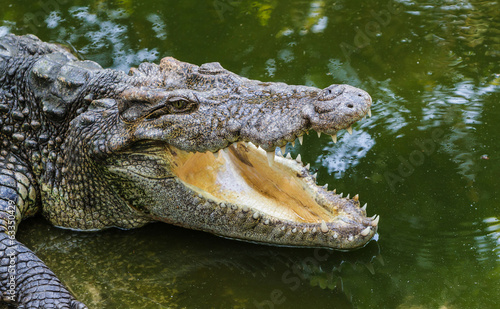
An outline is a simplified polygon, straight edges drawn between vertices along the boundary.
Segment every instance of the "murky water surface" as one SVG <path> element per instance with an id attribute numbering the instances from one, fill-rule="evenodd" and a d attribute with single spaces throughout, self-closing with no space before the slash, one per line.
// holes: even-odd
<path id="1" fill-rule="evenodd" d="M 500 124 L 500 4 L 496 1 L 292 1 L 288 0 L 142 1 L 77 1 L 55 0 L 39 1 L 1 0 L 0 32 L 32 33 L 44 40 L 67 44 L 81 57 L 99 62 L 102 66 L 125 70 L 144 61 L 158 61 L 166 55 L 197 64 L 218 60 L 226 68 L 249 78 L 325 87 L 333 83 L 347 83 L 367 90 L 374 98 L 373 117 L 357 124 L 353 135 L 341 134 L 336 145 L 326 136 L 307 135 L 303 145 L 290 150 L 294 156 L 298 153 L 318 171 L 318 181 L 345 193 L 360 194 L 362 202 L 368 202 L 368 213 L 381 215 L 378 240 L 355 252 L 340 253 L 323 250 L 266 247 L 223 239 L 207 234 L 159 224 L 132 231 L 111 230 L 97 233 L 77 233 L 54 228 L 40 218 L 26 221 L 21 225 L 18 238 L 32 248 L 90 308 L 497 308 L 500 303 L 500 146 L 498 139 Z"/>

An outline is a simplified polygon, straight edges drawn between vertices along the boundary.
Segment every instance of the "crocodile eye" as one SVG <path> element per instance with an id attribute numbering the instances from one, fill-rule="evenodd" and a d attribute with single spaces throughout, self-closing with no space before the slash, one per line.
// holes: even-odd
<path id="1" fill-rule="evenodd" d="M 188 99 L 183 97 L 173 97 L 169 99 L 168 99 L 166 103 L 168 107 L 169 111 L 169 113 L 189 113 L 193 111 L 197 108 L 198 104 L 199 103 L 195 100 Z"/>
<path id="2" fill-rule="evenodd" d="M 188 104 L 189 103 L 185 100 L 176 100 L 169 103 L 176 109 L 179 110 L 184 110 Z"/>

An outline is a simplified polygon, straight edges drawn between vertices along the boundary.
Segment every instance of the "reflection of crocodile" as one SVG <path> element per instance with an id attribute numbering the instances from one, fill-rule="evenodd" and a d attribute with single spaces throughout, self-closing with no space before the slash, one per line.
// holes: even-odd
<path id="1" fill-rule="evenodd" d="M 32 218 L 22 224 L 17 237 L 22 240 L 50 265 L 61 280 L 90 308 L 209 308 L 260 308 L 272 308 L 272 290 L 281 290 L 286 301 L 279 305 L 275 304 L 273 308 L 306 308 L 311 299 L 308 295 L 326 298 L 339 308 L 354 308 L 353 304 L 341 306 L 352 295 L 354 303 L 363 299 L 362 291 L 367 287 L 359 284 L 372 277 L 365 265 L 378 271 L 379 267 L 378 259 L 379 251 L 377 242 L 371 241 L 361 250 L 341 252 L 324 249 L 302 249 L 251 245 L 235 241 L 228 246 L 228 240 L 214 238 L 207 234 L 188 231 L 163 224 L 150 224 L 142 228 L 129 231 L 113 229 L 92 233 L 83 233 L 53 228 L 40 218 Z M 63 256 L 76 257 L 70 261 L 63 261 Z"/>
<path id="2" fill-rule="evenodd" d="M 132 228 L 154 221 L 161 221 L 237 239 L 278 245 L 326 247 L 348 249 L 362 246 L 372 238 L 377 229 L 378 217 L 367 218 L 365 209 L 359 207 L 358 197 L 344 198 L 315 184 L 315 179 L 301 163 L 300 156 L 295 160 L 275 155 L 274 147 L 283 147 L 311 129 L 333 135 L 339 130 L 346 129 L 369 112 L 371 98 L 364 91 L 345 85 L 333 85 L 325 89 L 248 80 L 226 70 L 215 62 L 197 66 L 166 58 L 158 65 L 144 63 L 127 75 L 122 72 L 103 69 L 94 62 L 78 60 L 61 46 L 44 43 L 32 36 L 19 37 L 8 35 L 0 39 L 0 114 L 1 127 L 0 180 L 0 227 L 1 288 L 5 298 L 30 307 L 56 307 L 55 303 L 85 307 L 73 299 L 49 269 L 28 249 L 13 237 L 21 219 L 40 212 L 55 225 L 78 230 L 95 230 L 109 227 Z"/>

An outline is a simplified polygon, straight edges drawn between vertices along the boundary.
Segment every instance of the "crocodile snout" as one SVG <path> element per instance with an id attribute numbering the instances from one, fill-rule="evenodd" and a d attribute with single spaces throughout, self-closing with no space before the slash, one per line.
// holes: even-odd
<path id="1" fill-rule="evenodd" d="M 315 103 L 315 111 L 318 113 L 326 113 L 335 111 L 347 114 L 355 114 L 356 112 L 363 111 L 370 107 L 372 101 L 370 95 L 366 92 L 358 88 L 347 85 L 332 85 L 322 90 Z"/>
<path id="2" fill-rule="evenodd" d="M 327 133 L 332 134 L 340 130 L 349 128 L 352 124 L 361 119 L 366 115 L 370 113 L 370 109 L 372 100 L 368 93 L 358 88 L 347 85 L 332 85 L 320 91 L 313 103 L 303 109 L 303 116 L 310 121 L 314 130 Z"/>

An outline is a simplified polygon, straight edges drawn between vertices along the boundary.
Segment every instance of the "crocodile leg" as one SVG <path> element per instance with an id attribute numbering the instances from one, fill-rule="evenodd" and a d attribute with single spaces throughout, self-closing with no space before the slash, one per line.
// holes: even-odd
<path id="1" fill-rule="evenodd" d="M 21 219 L 37 211 L 35 204 L 35 190 L 31 176 L 24 164 L 20 164 L 20 160 L 11 154 L 6 157 L 0 156 L 0 284 L 1 300 L 15 304 L 20 308 L 75 308 L 82 309 L 87 307 L 74 299 L 70 293 L 51 270 L 30 250 L 15 238 L 17 227 Z"/>

